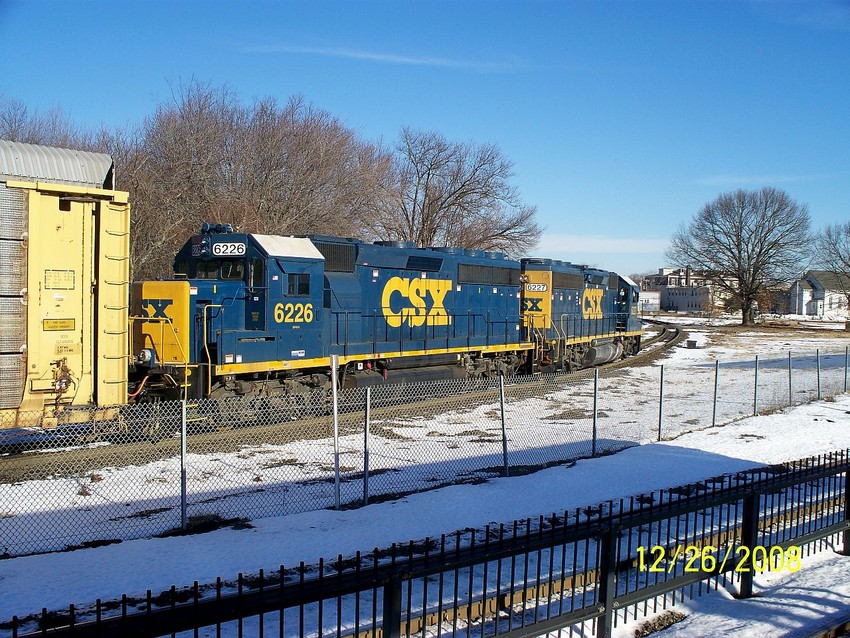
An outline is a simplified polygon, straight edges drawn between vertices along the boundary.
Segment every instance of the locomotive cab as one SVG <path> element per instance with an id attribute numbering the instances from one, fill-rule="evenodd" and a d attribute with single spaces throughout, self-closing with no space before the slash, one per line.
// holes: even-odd
<path id="1" fill-rule="evenodd" d="M 201 234 L 192 237 L 177 254 L 174 264 L 175 279 L 134 284 L 133 306 L 139 318 L 134 330 L 134 351 L 138 353 L 136 369 L 139 390 L 142 383 L 152 384 L 160 395 L 197 397 L 215 395 L 217 388 L 226 394 L 257 392 L 256 384 L 264 385 L 273 371 L 297 369 L 325 354 L 321 340 L 323 258 L 309 240 L 300 238 L 234 233 L 230 225 L 204 225 Z"/>

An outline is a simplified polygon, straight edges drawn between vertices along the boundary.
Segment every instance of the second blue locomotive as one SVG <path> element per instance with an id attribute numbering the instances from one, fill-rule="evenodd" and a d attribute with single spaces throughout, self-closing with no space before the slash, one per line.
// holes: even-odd
<path id="1" fill-rule="evenodd" d="M 323 236 L 293 237 L 236 233 L 227 225 L 205 226 L 176 255 L 173 280 L 140 282 L 133 286 L 133 343 L 137 355 L 133 384 L 134 399 L 293 394 L 328 385 L 335 364 L 343 387 L 434 379 L 521 374 L 586 367 L 633 354 L 640 349 L 641 325 L 637 313 L 637 287 L 629 279 L 610 272 L 549 260 L 534 259 L 510 260 L 500 253 L 454 248 L 416 248 L 413 244 L 394 242 L 365 243 L 357 240 Z"/>

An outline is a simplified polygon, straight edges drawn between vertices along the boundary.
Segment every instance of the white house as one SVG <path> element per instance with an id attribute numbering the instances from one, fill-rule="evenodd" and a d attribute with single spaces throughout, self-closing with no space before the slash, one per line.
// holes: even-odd
<path id="1" fill-rule="evenodd" d="M 845 314 L 847 310 L 847 296 L 850 291 L 850 278 L 843 274 L 827 271 L 813 271 L 806 272 L 800 280 L 794 282 L 789 291 L 789 313 L 794 314 L 820 317 L 831 314 Z"/>

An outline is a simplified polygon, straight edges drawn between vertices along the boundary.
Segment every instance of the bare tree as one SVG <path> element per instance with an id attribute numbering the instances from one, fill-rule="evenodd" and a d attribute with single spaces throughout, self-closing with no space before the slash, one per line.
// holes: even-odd
<path id="1" fill-rule="evenodd" d="M 757 191 L 739 190 L 721 195 L 707 205 L 688 223 L 683 225 L 674 233 L 667 254 L 668 259 L 680 266 L 689 266 L 705 272 L 715 286 L 726 291 L 739 302 L 742 312 L 742 324 L 751 324 L 754 320 L 756 297 L 766 287 L 787 282 L 800 272 L 801 263 L 805 261 L 810 235 L 810 218 L 807 205 L 795 202 L 783 190 L 767 187 Z"/>
<path id="2" fill-rule="evenodd" d="M 815 245 L 818 260 L 824 269 L 835 274 L 834 282 L 846 298 L 848 313 L 850 313 L 850 222 L 846 222 L 827 226 L 816 236 Z"/>
<path id="3" fill-rule="evenodd" d="M 19 100 L 0 94 L 0 139 L 23 143 L 89 150 L 93 143 L 93 136 L 72 123 L 69 118 L 60 107 L 56 106 L 43 113 L 31 108 Z"/>
<path id="4" fill-rule="evenodd" d="M 282 108 L 271 97 L 244 107 L 226 87 L 216 88 L 193 81 L 176 90 L 171 102 L 159 106 L 153 116 L 145 120 L 131 182 L 134 207 L 133 260 L 136 277 L 162 276 L 170 272 L 171 258 L 186 236 L 196 232 L 203 221 L 230 222 L 243 231 L 276 234 L 320 233 L 354 235 L 361 233 L 364 219 L 370 216 L 376 200 L 385 192 L 390 158 L 380 148 L 364 142 L 325 111 L 315 108 L 296 96 Z"/>
<path id="5" fill-rule="evenodd" d="M 380 211 L 370 226 L 374 234 L 383 238 L 414 242 L 419 246 L 456 246 L 502 251 L 518 254 L 536 243 L 542 231 L 535 220 L 537 208 L 521 203 L 517 190 L 508 183 L 512 175 L 512 165 L 494 144 L 477 145 L 448 142 L 442 135 L 432 132 L 420 132 L 404 128 L 397 148 L 394 165 L 394 186 L 380 202 Z"/>

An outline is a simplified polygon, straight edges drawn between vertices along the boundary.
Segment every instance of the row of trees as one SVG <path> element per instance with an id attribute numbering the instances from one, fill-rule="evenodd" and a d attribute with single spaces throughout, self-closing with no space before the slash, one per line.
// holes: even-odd
<path id="1" fill-rule="evenodd" d="M 364 140 L 329 113 L 296 96 L 283 105 L 270 97 L 245 106 L 225 87 L 214 87 L 193 81 L 177 90 L 135 129 L 88 131 L 75 126 L 59 108 L 35 113 L 20 101 L 0 95 L 0 139 L 110 153 L 115 158 L 118 187 L 130 192 L 132 207 L 131 261 L 135 280 L 169 275 L 172 257 L 188 235 L 196 233 L 203 221 L 228 222 L 243 231 L 273 234 L 328 234 L 414 242 L 420 246 L 457 246 L 501 251 L 518 256 L 537 243 L 541 233 L 535 207 L 524 203 L 511 183 L 513 165 L 495 145 L 452 142 L 439 133 L 403 129 L 398 142 L 391 148 Z"/>
<path id="2" fill-rule="evenodd" d="M 170 101 L 162 104 L 134 130 L 89 131 L 76 128 L 58 107 L 42 114 L 31 112 L 23 103 L 0 95 L 0 139 L 107 152 L 115 158 L 119 187 L 129 191 L 133 206 L 131 256 L 134 279 L 147 279 L 170 274 L 172 255 L 203 221 L 230 222 L 243 231 L 273 234 L 328 234 L 415 242 L 419 246 L 457 246 L 502 251 L 518 257 L 537 243 L 542 231 L 536 220 L 536 207 L 524 203 L 511 183 L 514 167 L 495 145 L 451 142 L 439 133 L 403 129 L 393 148 L 363 140 L 333 116 L 296 96 L 283 105 L 268 97 L 246 107 L 226 88 L 213 87 L 193 81 L 175 91 Z M 817 256 L 821 266 L 850 277 L 850 223 L 833 226 L 814 236 L 807 206 L 794 201 L 783 190 L 764 188 L 758 191 L 736 191 L 718 196 L 673 234 L 667 257 L 674 265 L 687 265 L 714 276 L 714 285 L 737 300 L 745 323 L 752 323 L 757 299 L 769 288 L 796 278 Z"/>

